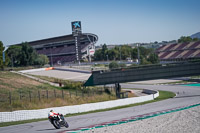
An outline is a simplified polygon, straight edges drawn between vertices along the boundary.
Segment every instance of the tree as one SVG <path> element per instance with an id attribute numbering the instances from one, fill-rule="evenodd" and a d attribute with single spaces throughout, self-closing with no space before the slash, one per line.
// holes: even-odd
<path id="1" fill-rule="evenodd" d="M 7 53 L 10 59 L 10 67 L 11 65 L 16 66 L 20 66 L 21 64 L 20 60 L 21 56 L 20 58 L 21 54 L 21 50 L 22 50 L 20 45 L 12 45 L 14 46 L 10 46 L 7 51 Z"/>
<path id="2" fill-rule="evenodd" d="M 182 38 L 181 36 L 179 40 L 178 38 L 178 43 L 181 43 L 188 42 L 186 43 L 194 41 L 198 41 L 196 38 L 192 39 L 191 37 L 187 36 L 182 36 Z"/>
<path id="3" fill-rule="evenodd" d="M 10 65 L 13 64 L 15 66 L 20 66 L 37 65 L 42 65 L 42 66 L 48 63 L 49 61 L 49 60 L 46 55 L 38 55 L 35 50 L 36 49 L 34 49 L 27 43 L 23 43 L 20 45 L 14 45 L 10 47 L 9 46 L 8 53 L 7 51 L 9 57 L 11 61 L 10 60 Z"/>
<path id="4" fill-rule="evenodd" d="M 110 49 L 112 50 L 108 50 L 107 54 L 108 52 L 108 56 L 109 60 L 116 60 L 118 56 L 119 53 L 120 52 L 115 49 Z"/>
<path id="5" fill-rule="evenodd" d="M 119 59 L 126 60 L 128 57 L 132 59 L 137 59 L 138 57 L 138 52 L 137 48 L 131 48 L 131 47 L 127 45 L 119 46 L 114 46 L 116 47 L 112 49 L 108 49 L 106 45 L 107 44 L 104 44 L 101 49 L 96 50 L 95 54 L 94 55 L 94 60 L 97 61 L 107 60 L 107 56 L 109 60 L 121 60 Z M 140 58 L 143 64 L 145 64 L 158 63 L 159 61 L 158 57 L 155 53 L 154 49 L 152 48 L 139 47 L 140 54 Z"/>
<path id="6" fill-rule="evenodd" d="M 137 56 L 137 52 L 138 54 L 137 48 L 133 48 L 135 49 L 132 49 L 131 54 L 132 59 L 137 59 L 138 57 Z"/>
<path id="7" fill-rule="evenodd" d="M 34 62 L 34 65 L 39 65 L 43 66 L 49 63 L 49 60 L 47 56 L 45 55 L 40 54 L 38 55 L 37 56 L 37 57 Z"/>
<path id="8" fill-rule="evenodd" d="M 99 49 L 95 51 L 94 58 L 95 61 L 99 61 L 103 60 L 102 53 L 101 51 L 103 50 Z"/>
<path id="9" fill-rule="evenodd" d="M 101 54 L 101 55 L 103 58 L 103 60 L 107 60 L 107 56 L 106 56 L 108 53 L 108 49 L 105 43 L 102 47 Z"/>
<path id="10" fill-rule="evenodd" d="M 199 41 L 199 38 L 193 38 L 193 41 Z"/>
<path id="11" fill-rule="evenodd" d="M 4 65 L 3 64 L 3 51 L 4 49 L 3 44 L 0 40 L 0 67 L 2 70 Z"/>
<path id="12" fill-rule="evenodd" d="M 29 44 L 25 42 L 26 43 L 22 43 L 21 57 L 20 61 L 21 59 L 21 65 L 25 66 L 32 65 L 33 65 L 34 60 L 36 56 L 36 54 L 34 50 Z"/>
<path id="13" fill-rule="evenodd" d="M 159 63 L 159 58 L 157 54 L 155 53 L 151 53 L 147 60 L 148 61 L 152 63 L 152 64 L 156 64 Z"/>
<path id="14" fill-rule="evenodd" d="M 142 56 L 140 64 L 143 65 L 147 65 L 152 63 L 148 61 L 147 60 L 147 59 L 143 57 Z"/>
<path id="15" fill-rule="evenodd" d="M 127 45 L 123 45 L 121 48 L 121 58 L 122 60 L 126 60 L 127 58 L 131 56 L 131 52 L 132 48 L 131 47 Z"/>

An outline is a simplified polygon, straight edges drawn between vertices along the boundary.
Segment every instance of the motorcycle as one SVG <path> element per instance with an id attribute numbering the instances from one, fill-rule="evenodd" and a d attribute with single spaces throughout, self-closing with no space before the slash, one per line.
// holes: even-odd
<path id="1" fill-rule="evenodd" d="M 60 118 L 57 116 L 49 116 L 48 118 L 51 123 L 52 125 L 53 123 L 53 126 L 57 129 L 59 129 L 64 126 L 64 127 L 68 128 L 69 126 L 67 122 L 62 114 L 60 114 Z"/>

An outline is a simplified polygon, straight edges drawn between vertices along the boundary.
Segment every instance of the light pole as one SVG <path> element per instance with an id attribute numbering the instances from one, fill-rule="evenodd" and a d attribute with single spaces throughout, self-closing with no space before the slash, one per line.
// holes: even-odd
<path id="1" fill-rule="evenodd" d="M 121 61 L 121 45 L 120 47 L 120 63 Z"/>
<path id="2" fill-rule="evenodd" d="M 108 61 L 108 55 L 106 55 L 107 57 L 107 63 Z"/>
<path id="3" fill-rule="evenodd" d="M 3 55 L 2 54 L 3 62 L 3 68 L 4 70 L 5 60 L 6 62 L 5 55 L 6 50 L 10 47 L 5 46 L 5 48 L 2 53 Z"/>
<path id="4" fill-rule="evenodd" d="M 14 66 L 13 59 L 13 55 L 11 53 L 12 65 L 12 71 Z"/>
<path id="5" fill-rule="evenodd" d="M 50 47 L 51 49 L 51 67 L 53 67 L 52 54 L 52 46 Z"/>
<path id="6" fill-rule="evenodd" d="M 137 54 L 138 58 L 138 64 L 140 64 L 140 53 L 139 48 L 139 44 L 137 44 L 137 50 L 138 56 Z"/>

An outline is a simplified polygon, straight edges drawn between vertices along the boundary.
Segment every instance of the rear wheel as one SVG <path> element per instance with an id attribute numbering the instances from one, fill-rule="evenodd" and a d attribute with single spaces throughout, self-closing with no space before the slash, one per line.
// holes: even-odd
<path id="1" fill-rule="evenodd" d="M 60 129 L 60 125 L 59 121 L 55 120 L 52 121 L 53 126 L 57 129 Z"/>

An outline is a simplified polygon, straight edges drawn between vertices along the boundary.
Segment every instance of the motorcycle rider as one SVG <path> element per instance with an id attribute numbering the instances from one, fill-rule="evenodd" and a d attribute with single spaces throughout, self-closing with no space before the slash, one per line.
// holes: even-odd
<path id="1" fill-rule="evenodd" d="M 48 114 L 48 118 L 50 116 L 54 117 L 58 117 L 60 122 L 61 120 L 62 122 L 60 115 L 62 114 L 57 113 L 52 110 L 51 109 L 49 113 Z"/>

